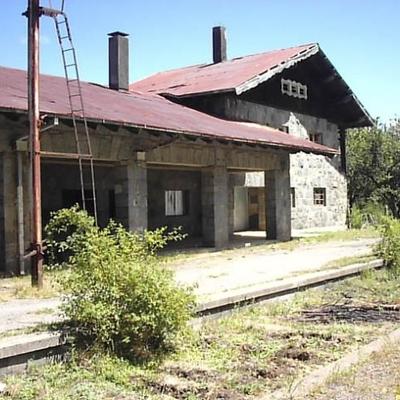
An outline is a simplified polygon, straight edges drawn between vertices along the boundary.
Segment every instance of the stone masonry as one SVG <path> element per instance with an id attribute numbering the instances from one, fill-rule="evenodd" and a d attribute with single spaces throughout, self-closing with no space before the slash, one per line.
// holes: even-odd
<path id="1" fill-rule="evenodd" d="M 292 228 L 299 229 L 318 227 L 334 227 L 344 226 L 346 222 L 347 202 L 347 184 L 345 175 L 340 171 L 340 155 L 330 158 L 323 156 L 302 153 L 290 154 L 290 184 L 295 193 L 295 207 L 292 207 Z M 322 144 L 339 150 L 338 127 L 325 119 L 291 112 L 259 104 L 252 103 L 233 97 L 225 97 L 224 116 L 230 119 L 251 121 L 280 129 L 286 126 L 289 134 L 309 139 L 311 134 L 321 134 Z M 246 173 L 246 187 L 264 187 L 264 174 L 256 173 Z M 326 188 L 326 205 L 314 205 L 314 188 Z"/>

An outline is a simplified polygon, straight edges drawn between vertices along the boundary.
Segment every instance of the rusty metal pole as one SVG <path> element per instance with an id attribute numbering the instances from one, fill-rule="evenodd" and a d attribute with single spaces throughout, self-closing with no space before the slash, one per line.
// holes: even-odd
<path id="1" fill-rule="evenodd" d="M 39 27 L 40 11 L 39 0 L 29 0 L 28 5 L 28 99 L 28 106 L 30 133 L 29 136 L 30 140 L 32 179 L 32 249 L 35 253 L 32 258 L 32 268 L 31 272 L 32 280 L 32 286 L 37 286 L 40 290 L 43 286 L 43 260 L 42 237 L 41 202 L 41 171 L 40 148 L 40 126 L 39 103 Z"/>

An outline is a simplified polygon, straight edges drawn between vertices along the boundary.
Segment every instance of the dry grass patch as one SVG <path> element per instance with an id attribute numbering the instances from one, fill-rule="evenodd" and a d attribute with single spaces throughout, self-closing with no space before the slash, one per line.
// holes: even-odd
<path id="1" fill-rule="evenodd" d="M 46 298 L 51 298 L 59 296 L 61 294 L 59 285 L 57 281 L 63 277 L 63 275 L 68 273 L 68 271 L 46 271 L 44 274 L 44 284 L 43 289 L 39 290 L 31 285 L 31 276 L 21 276 L 9 278 L 0 278 L 0 302 L 15 299 Z"/>

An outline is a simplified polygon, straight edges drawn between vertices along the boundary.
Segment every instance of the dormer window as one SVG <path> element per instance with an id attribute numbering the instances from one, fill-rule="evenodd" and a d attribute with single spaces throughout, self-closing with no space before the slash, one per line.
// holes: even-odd
<path id="1" fill-rule="evenodd" d="M 281 131 L 285 133 L 289 133 L 289 126 L 285 125 L 283 125 L 278 129 Z"/>
<path id="2" fill-rule="evenodd" d="M 320 144 L 322 144 L 322 134 L 320 133 L 310 133 L 309 135 L 310 141 Z"/>
<path id="3" fill-rule="evenodd" d="M 281 78 L 281 90 L 282 94 L 283 94 L 301 99 L 307 99 L 307 86 L 295 81 Z"/>

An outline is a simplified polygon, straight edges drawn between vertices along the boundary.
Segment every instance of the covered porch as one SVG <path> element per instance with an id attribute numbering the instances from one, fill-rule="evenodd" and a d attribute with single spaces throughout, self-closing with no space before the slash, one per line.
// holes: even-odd
<path id="1" fill-rule="evenodd" d="M 225 248 L 241 241 L 235 234 L 235 189 L 241 185 L 245 172 L 256 171 L 265 175 L 265 192 L 266 238 L 273 240 L 289 240 L 291 235 L 290 212 L 289 152 L 256 145 L 238 145 L 227 142 L 190 137 L 174 136 L 161 131 L 157 133 L 92 123 L 91 131 L 95 170 L 96 193 L 99 225 L 104 227 L 111 218 L 121 223 L 127 228 L 135 232 L 166 226 L 170 229 L 180 226 L 189 237 L 179 245 L 186 246 L 193 242 L 198 246 Z M 0 221 L 2 254 L 0 262 L 0 271 L 4 274 L 18 274 L 21 269 L 29 273 L 29 261 L 22 258 L 30 242 L 30 232 L 29 163 L 26 142 L 19 140 L 24 124 L 21 116 L 19 122 L 20 130 L 14 129 L 16 148 L 1 152 L 0 163 L 1 216 Z M 42 138 L 43 155 L 42 164 L 42 210 L 43 226 L 49 221 L 51 212 L 81 202 L 78 160 L 72 160 L 66 154 L 75 152 L 70 123 L 61 121 L 60 125 L 43 133 Z M 89 201 L 87 209 L 91 213 L 92 207 Z"/>

